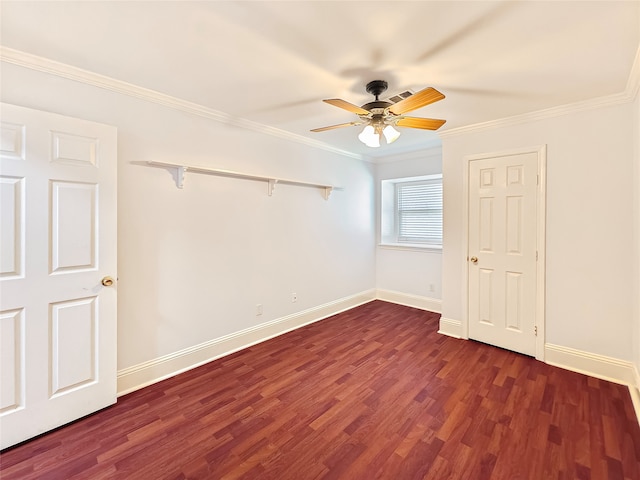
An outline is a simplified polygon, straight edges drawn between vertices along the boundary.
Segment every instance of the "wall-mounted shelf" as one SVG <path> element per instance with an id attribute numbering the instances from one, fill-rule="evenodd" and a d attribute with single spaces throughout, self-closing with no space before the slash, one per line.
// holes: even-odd
<path id="1" fill-rule="evenodd" d="M 266 182 L 268 187 L 268 195 L 272 196 L 276 183 L 309 187 L 322 189 L 325 200 L 327 200 L 333 190 L 339 188 L 329 185 L 319 184 L 289 179 L 247 174 L 233 171 L 169 163 L 152 161 L 147 161 L 148 165 L 156 167 L 175 169 L 176 173 L 176 184 L 178 188 L 183 188 L 184 184 L 184 177 L 186 172 L 229 177 Z"/>

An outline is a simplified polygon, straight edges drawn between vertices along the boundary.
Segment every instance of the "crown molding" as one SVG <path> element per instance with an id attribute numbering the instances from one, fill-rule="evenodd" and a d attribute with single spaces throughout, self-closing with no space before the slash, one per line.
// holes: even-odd
<path id="1" fill-rule="evenodd" d="M 638 94 L 640 87 L 640 46 L 639 46 L 628 78 L 625 90 L 623 92 L 541 110 L 528 113 L 450 129 L 439 131 L 439 137 L 445 138 L 463 134 L 516 125 L 560 116 L 585 111 L 611 106 L 619 105 L 633 101 Z"/>
<path id="2" fill-rule="evenodd" d="M 242 118 L 159 92 L 66 64 L 0 45 L 0 61 L 79 82 L 147 101 L 170 108 L 225 124 L 268 135 L 359 160 L 369 160 L 365 156 L 331 146 L 331 145 L 280 129 Z"/>
<path id="3" fill-rule="evenodd" d="M 604 107 L 618 105 L 630 102 L 633 98 L 628 95 L 626 91 L 622 93 L 615 94 L 550 108 L 514 116 L 484 122 L 451 129 L 440 132 L 440 138 L 446 138 L 464 134 L 483 131 L 503 127 L 513 126 L 580 112 L 597 109 Z"/>
<path id="4" fill-rule="evenodd" d="M 431 142 L 425 145 L 421 145 L 419 149 L 410 150 L 399 153 L 383 156 L 379 156 L 375 157 L 375 163 L 379 165 L 413 160 L 426 160 L 430 158 L 435 158 L 440 159 L 442 154 L 442 145 L 440 140 L 438 138 L 437 142 Z"/>
<path id="5" fill-rule="evenodd" d="M 173 109 L 219 122 L 301 144 L 370 163 L 385 163 L 364 155 L 337 148 L 323 142 L 242 118 L 175 97 L 66 64 L 0 45 L 0 61 L 65 78 L 154 103 Z M 599 108 L 623 104 L 634 100 L 640 90 L 640 47 L 639 47 L 624 91 L 619 93 L 495 120 L 438 131 L 439 139 L 465 134 L 526 123 Z"/>

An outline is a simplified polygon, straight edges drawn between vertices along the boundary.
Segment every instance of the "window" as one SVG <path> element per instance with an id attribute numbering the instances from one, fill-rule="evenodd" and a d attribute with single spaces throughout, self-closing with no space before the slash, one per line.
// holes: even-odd
<path id="1" fill-rule="evenodd" d="M 409 245 L 440 248 L 442 244 L 442 174 L 425 176 L 386 180 L 382 181 L 382 204 L 381 239 L 383 244 Z"/>

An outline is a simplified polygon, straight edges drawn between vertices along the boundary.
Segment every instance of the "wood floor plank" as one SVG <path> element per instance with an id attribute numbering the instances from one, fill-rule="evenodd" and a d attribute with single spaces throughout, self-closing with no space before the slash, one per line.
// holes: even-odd
<path id="1" fill-rule="evenodd" d="M 528 357 L 476 342 L 459 340 L 437 334 L 439 315 L 379 301 L 375 301 L 251 347 L 120 398 L 116 405 L 18 446 L 0 452 L 0 476 L 3 480 L 58 479 L 236 479 L 284 480 L 339 479 L 358 480 L 387 479 L 505 479 L 640 479 L 640 432 L 627 387 L 552 367 Z"/>

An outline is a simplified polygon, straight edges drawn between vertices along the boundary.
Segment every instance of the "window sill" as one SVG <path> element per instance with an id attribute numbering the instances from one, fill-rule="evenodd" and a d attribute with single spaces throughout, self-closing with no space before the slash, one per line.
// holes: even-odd
<path id="1" fill-rule="evenodd" d="M 410 244 L 384 243 L 381 243 L 377 246 L 384 249 L 396 250 L 413 251 L 418 251 L 434 253 L 442 253 L 442 246 L 432 245 Z"/>

